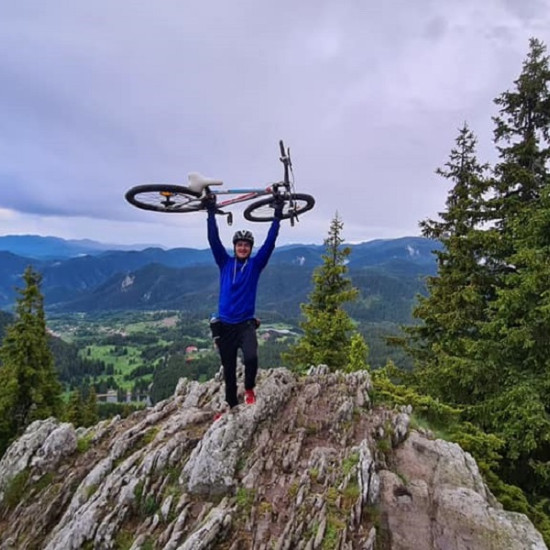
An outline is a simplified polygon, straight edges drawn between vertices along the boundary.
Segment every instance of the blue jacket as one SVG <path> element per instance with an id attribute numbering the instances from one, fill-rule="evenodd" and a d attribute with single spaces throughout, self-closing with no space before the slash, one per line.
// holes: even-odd
<path id="1" fill-rule="evenodd" d="M 243 322 L 254 318 L 257 287 L 260 275 L 267 264 L 274 249 L 280 226 L 280 220 L 276 219 L 272 222 L 265 241 L 256 254 L 243 261 L 229 255 L 221 242 L 214 212 L 208 212 L 208 240 L 215 260 L 220 270 L 220 288 L 218 312 L 218 316 L 221 321 L 232 324 Z"/>

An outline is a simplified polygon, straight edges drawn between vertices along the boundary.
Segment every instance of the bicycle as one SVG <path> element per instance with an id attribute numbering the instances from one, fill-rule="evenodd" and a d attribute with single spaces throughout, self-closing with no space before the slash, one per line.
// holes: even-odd
<path id="1" fill-rule="evenodd" d="M 221 180 L 205 177 L 198 173 L 189 173 L 187 186 L 167 184 L 147 184 L 134 187 L 126 192 L 125 197 L 130 204 L 141 209 L 166 213 L 187 213 L 207 210 L 207 200 L 214 200 L 216 205 L 216 214 L 227 216 L 228 225 L 232 224 L 233 218 L 232 213 L 222 210 L 236 204 L 257 199 L 246 207 L 243 213 L 246 220 L 253 222 L 267 222 L 273 220 L 276 206 L 283 202 L 282 219 L 290 219 L 292 226 L 300 215 L 312 209 L 315 203 L 313 196 L 294 192 L 294 182 L 290 152 L 281 139 L 279 143 L 280 159 L 284 166 L 284 175 L 282 181 L 271 184 L 264 188 L 226 189 L 213 189 L 212 187 L 224 185 Z M 219 200 L 223 195 L 238 195 L 235 197 Z"/>

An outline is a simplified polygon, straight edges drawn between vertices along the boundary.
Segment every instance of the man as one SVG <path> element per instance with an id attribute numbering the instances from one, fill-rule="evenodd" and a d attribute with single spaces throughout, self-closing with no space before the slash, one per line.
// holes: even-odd
<path id="1" fill-rule="evenodd" d="M 249 405 L 254 404 L 256 399 L 254 389 L 258 366 L 255 306 L 258 282 L 261 273 L 267 264 L 274 249 L 279 230 L 283 201 L 274 211 L 275 218 L 269 229 L 265 242 L 254 256 L 250 255 L 255 241 L 251 232 L 246 230 L 236 232 L 233 237 L 234 255 L 228 254 L 220 239 L 215 214 L 216 206 L 214 201 L 210 199 L 207 203 L 208 213 L 207 225 L 208 231 L 208 240 L 215 260 L 220 270 L 220 286 L 218 311 L 219 325 L 219 336 L 216 340 L 220 355 L 224 373 L 226 401 L 230 409 L 238 405 L 236 368 L 238 349 L 242 349 L 245 372 L 245 402 Z"/>

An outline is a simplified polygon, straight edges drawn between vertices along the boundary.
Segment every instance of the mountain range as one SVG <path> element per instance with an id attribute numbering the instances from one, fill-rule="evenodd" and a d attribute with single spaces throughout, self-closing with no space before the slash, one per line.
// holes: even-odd
<path id="1" fill-rule="evenodd" d="M 66 258 L 86 254 L 98 254 L 107 250 L 140 250 L 151 247 L 151 244 L 120 245 L 116 244 L 107 244 L 88 239 L 74 240 L 67 240 L 57 237 L 52 236 L 22 235 L 8 235 L 6 236 L 0 236 L 0 251 L 8 251 L 20 256 L 27 257 L 46 259 Z"/>
<path id="2" fill-rule="evenodd" d="M 47 310 L 61 312 L 142 309 L 177 309 L 202 313 L 215 307 L 218 281 L 217 270 L 209 249 L 176 248 L 167 250 L 157 247 L 127 250 L 115 249 L 93 241 L 68 241 L 53 237 L 25 236 L 0 236 L 0 309 L 11 309 L 17 295 L 15 288 L 22 285 L 21 275 L 28 264 L 42 274 L 42 290 Z M 361 293 L 370 310 L 384 298 L 394 301 L 400 297 L 409 302 L 422 289 L 424 276 L 435 273 L 435 257 L 432 251 L 440 247 L 437 242 L 419 237 L 404 237 L 399 239 L 379 240 L 347 245 L 351 248 L 348 266 L 351 280 Z M 258 309 L 276 313 L 280 316 L 299 314 L 299 304 L 305 300 L 312 284 L 311 276 L 314 268 L 322 264 L 325 247 L 321 245 L 294 244 L 277 247 L 261 279 L 258 297 Z"/>

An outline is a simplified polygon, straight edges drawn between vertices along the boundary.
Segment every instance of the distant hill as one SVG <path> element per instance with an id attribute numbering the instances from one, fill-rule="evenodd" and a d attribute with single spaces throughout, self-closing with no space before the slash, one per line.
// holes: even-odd
<path id="1" fill-rule="evenodd" d="M 189 248 L 178 248 L 167 250 L 160 246 L 146 245 L 113 245 L 86 239 L 82 240 L 67 240 L 56 237 L 45 237 L 33 235 L 9 235 L 0 237 L 0 253 L 7 252 L 25 258 L 43 261 L 65 261 L 71 259 L 76 260 L 84 255 L 99 256 L 107 255 L 109 261 L 126 261 L 131 257 L 127 253 L 139 253 L 150 262 L 156 262 L 177 267 L 211 261 L 210 250 L 201 250 Z M 414 262 L 433 261 L 430 252 L 438 246 L 434 241 L 420 237 L 404 237 L 396 239 L 376 240 L 350 245 L 353 251 L 351 261 L 358 265 L 373 265 L 393 259 L 406 259 Z M 277 247 L 275 255 L 281 262 L 300 263 L 307 262 L 320 263 L 324 249 L 323 245 L 292 244 Z M 145 260 L 140 260 L 143 266 Z"/>
<path id="2" fill-rule="evenodd" d="M 118 272 L 105 281 L 86 292 L 66 294 L 64 301 L 62 295 L 57 292 L 55 301 L 47 300 L 50 311 L 70 311 L 93 312 L 112 310 L 176 309 L 189 311 L 206 308 L 211 311 L 212 307 L 206 305 L 212 303 L 217 289 L 218 278 L 216 266 L 211 265 L 193 266 L 185 268 L 175 268 L 155 263 L 146 265 L 137 270 L 128 272 Z"/>
<path id="3" fill-rule="evenodd" d="M 9 251 L 0 251 L 0 308 L 4 308 L 10 305 L 14 302 L 16 294 L 15 288 L 22 285 L 22 276 L 25 269 L 28 265 L 33 265 L 37 271 L 43 271 L 44 265 L 42 261 L 19 256 Z"/>
<path id="4" fill-rule="evenodd" d="M 212 264 L 212 256 L 210 251 L 184 248 L 178 248 L 166 251 L 159 248 L 148 248 L 140 251 L 108 251 L 94 256 L 88 255 L 45 264 L 43 268 L 43 283 L 49 287 L 64 287 L 70 289 L 90 289 L 102 284 L 112 276 L 118 273 L 127 273 L 151 264 L 158 264 L 170 267 L 187 267 L 198 265 Z"/>
<path id="5" fill-rule="evenodd" d="M 0 251 L 0 308 L 9 309 L 16 299 L 15 287 L 22 285 L 21 275 L 28 264 L 32 265 L 43 275 L 42 288 L 47 310 L 60 312 L 147 309 L 177 309 L 202 313 L 215 310 L 218 290 L 218 273 L 209 250 L 178 248 L 168 250 L 153 247 L 142 250 L 112 250 L 75 257 L 56 259 L 22 257 L 10 251 Z M 435 258 L 432 252 L 438 246 L 434 241 L 417 237 L 407 237 L 402 239 L 381 240 L 349 245 L 352 251 L 349 257 L 349 271 L 353 284 L 358 287 L 364 297 L 355 305 L 358 315 L 370 318 L 379 314 L 384 320 L 400 321 L 407 316 L 414 296 L 424 288 L 423 277 L 435 273 Z M 306 300 L 311 289 L 313 269 L 323 263 L 324 245 L 296 245 L 278 246 L 260 281 L 257 307 L 264 316 L 283 319 L 287 316 L 298 317 L 300 303 Z"/>
<path id="6" fill-rule="evenodd" d="M 397 265 L 402 264 L 422 266 L 432 270 L 435 264 L 435 258 L 432 251 L 442 248 L 440 243 L 429 239 L 418 237 L 405 237 L 396 239 L 375 240 L 350 246 L 352 249 L 350 264 L 356 267 L 361 266 L 384 265 L 392 264 Z"/>
<path id="7" fill-rule="evenodd" d="M 73 257 L 85 254 L 98 254 L 107 250 L 140 250 L 152 246 L 151 244 L 147 245 L 127 245 L 107 244 L 87 239 L 79 240 L 66 240 L 61 238 L 50 236 L 45 237 L 36 235 L 10 235 L 6 236 L 0 236 L 0 251 L 8 251 L 20 256 L 37 259 L 60 259 Z"/>
<path id="8" fill-rule="evenodd" d="M 217 309 L 218 287 L 218 272 L 209 250 L 182 248 L 167 250 L 151 247 L 143 250 L 110 250 L 95 254 L 54 260 L 23 257 L 8 251 L 0 251 L 0 309 L 11 310 L 17 296 L 15 288 L 22 286 L 21 276 L 27 265 L 33 265 L 43 276 L 42 287 L 47 315 L 81 312 L 95 315 L 116 311 L 175 310 L 184 313 L 188 320 L 205 319 Z M 349 257 L 349 277 L 359 292 L 358 300 L 345 306 L 370 346 L 372 364 L 383 365 L 388 357 L 385 336 L 399 334 L 400 326 L 412 322 L 411 314 L 418 293 L 425 293 L 425 277 L 436 272 L 435 256 L 432 252 L 438 244 L 427 239 L 411 237 L 392 240 L 381 240 L 349 245 L 352 251 Z M 313 270 L 323 262 L 324 246 L 295 244 L 277 247 L 260 280 L 256 312 L 265 324 L 280 322 L 297 326 L 301 318 L 300 304 L 307 302 L 311 290 Z M 71 354 L 58 345 L 56 363 L 75 362 Z M 392 354 L 395 364 L 406 365 L 407 358 Z"/>

